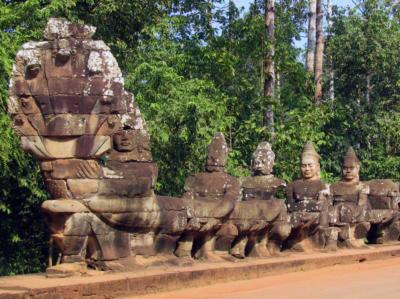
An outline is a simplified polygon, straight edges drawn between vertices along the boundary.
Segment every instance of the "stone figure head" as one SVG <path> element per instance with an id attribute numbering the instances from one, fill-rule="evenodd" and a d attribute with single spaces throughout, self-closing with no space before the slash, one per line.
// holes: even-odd
<path id="1" fill-rule="evenodd" d="M 251 166 L 252 166 L 252 172 L 254 176 L 259 175 L 268 175 L 272 173 L 273 168 L 274 164 L 275 156 L 274 152 L 272 151 L 270 143 L 266 142 L 261 142 L 257 147 L 255 152 L 253 154 Z"/>
<path id="2" fill-rule="evenodd" d="M 347 151 L 345 155 L 343 156 L 342 167 L 342 177 L 343 181 L 350 182 L 358 182 L 359 180 L 359 173 L 361 164 L 353 148 L 350 146 Z"/>
<path id="3" fill-rule="evenodd" d="M 134 142 L 133 141 L 135 133 L 133 129 L 129 126 L 125 125 L 121 130 L 114 134 L 113 139 L 113 141 L 114 149 L 120 152 L 128 152 L 134 150 L 135 146 Z"/>
<path id="4" fill-rule="evenodd" d="M 227 161 L 228 147 L 223 133 L 219 132 L 214 135 L 212 141 L 208 147 L 208 156 L 206 164 L 206 170 L 209 172 L 223 172 Z"/>
<path id="5" fill-rule="evenodd" d="M 315 180 L 320 178 L 320 157 L 318 153 L 316 151 L 312 142 L 307 142 L 304 147 L 301 156 L 301 174 L 303 179 L 310 180 Z"/>

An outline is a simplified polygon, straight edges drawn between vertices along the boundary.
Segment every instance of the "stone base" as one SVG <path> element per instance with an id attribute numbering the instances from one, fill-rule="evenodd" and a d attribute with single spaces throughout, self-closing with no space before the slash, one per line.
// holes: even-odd
<path id="1" fill-rule="evenodd" d="M 259 258 L 248 258 L 234 263 L 225 261 L 217 263 L 195 262 L 190 266 L 184 263 L 180 265 L 171 263 L 169 268 L 164 265 L 156 268 L 154 264 L 150 267 L 144 267 L 134 272 L 114 273 L 96 271 L 93 274 L 89 271 L 78 276 L 63 278 L 47 278 L 42 274 L 36 274 L 5 277 L 0 277 L 0 299 L 46 298 L 112 298 L 130 295 L 147 294 L 180 289 L 187 287 L 196 287 L 223 282 L 259 278 L 265 276 L 300 271 L 306 271 L 341 264 L 348 264 L 400 256 L 400 245 L 393 246 L 375 245 L 371 249 L 343 250 L 333 253 L 293 254 L 287 257 Z M 137 260 L 143 266 L 146 262 Z"/>

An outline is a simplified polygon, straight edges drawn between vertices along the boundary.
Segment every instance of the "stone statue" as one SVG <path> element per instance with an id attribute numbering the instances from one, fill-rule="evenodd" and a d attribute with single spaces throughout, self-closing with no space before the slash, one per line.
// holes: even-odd
<path id="1" fill-rule="evenodd" d="M 275 254 L 281 250 L 281 242 L 290 234 L 290 226 L 284 201 L 275 198 L 275 194 L 278 189 L 284 189 L 286 185 L 285 181 L 276 178 L 272 173 L 275 157 L 270 144 L 267 142 L 262 142 L 257 147 L 252 159 L 252 176 L 248 177 L 242 178 L 241 183 L 242 199 L 246 202 L 238 203 L 233 214 L 238 214 L 239 208 L 245 209 L 246 205 L 248 206 L 247 211 L 250 217 L 246 219 L 237 218 L 233 215 L 230 217 L 237 228 L 238 235 L 233 242 L 230 252 L 234 257 L 245 258 L 246 246 L 249 255 L 256 256 L 267 256 L 270 254 Z M 254 209 L 264 211 L 263 218 L 251 213 Z"/>
<path id="2" fill-rule="evenodd" d="M 288 209 L 291 213 L 292 233 L 288 242 L 288 247 L 293 250 L 298 251 L 310 251 L 316 247 L 334 250 L 336 249 L 337 230 L 329 228 L 329 223 L 328 214 L 331 203 L 329 185 L 320 180 L 320 156 L 315 150 L 312 142 L 307 142 L 303 150 L 301 157 L 301 174 L 302 178 L 289 184 L 287 190 L 287 203 Z"/>
<path id="3" fill-rule="evenodd" d="M 368 240 L 373 243 L 383 244 L 398 241 L 400 236 L 399 206 L 400 198 L 399 185 L 388 179 L 383 180 L 375 179 L 377 180 L 372 180 L 366 183 L 369 187 L 369 191 L 368 198 L 370 207 L 371 205 L 370 217 L 371 229 L 368 235 Z"/>
<path id="4" fill-rule="evenodd" d="M 208 147 L 208 156 L 206 164 L 206 171 L 187 178 L 184 188 L 185 192 L 183 197 L 188 204 L 191 203 L 199 207 L 201 201 L 202 203 L 203 209 L 196 209 L 195 213 L 199 213 L 207 206 L 214 206 L 215 211 L 222 210 L 232 211 L 235 204 L 240 198 L 240 184 L 238 180 L 225 172 L 225 167 L 227 159 L 228 148 L 223 133 L 216 133 L 212 141 Z M 208 215 L 195 215 L 189 221 L 189 226 L 193 226 L 193 228 L 189 228 L 178 243 L 175 253 L 179 257 L 188 256 L 200 257 L 207 259 L 218 259 L 213 253 L 214 249 L 216 232 L 221 228 L 222 222 L 222 217 L 214 218 L 204 218 Z M 212 211 L 210 210 L 208 216 Z"/>
<path id="5" fill-rule="evenodd" d="M 332 184 L 331 191 L 333 198 L 334 212 L 330 222 L 341 229 L 338 236 L 339 245 L 343 245 L 350 248 L 364 247 L 364 241 L 370 228 L 369 217 L 369 206 L 368 202 L 369 186 L 359 181 L 359 173 L 361 164 L 352 147 L 349 147 L 343 158 L 342 169 L 342 178 L 339 182 Z"/>

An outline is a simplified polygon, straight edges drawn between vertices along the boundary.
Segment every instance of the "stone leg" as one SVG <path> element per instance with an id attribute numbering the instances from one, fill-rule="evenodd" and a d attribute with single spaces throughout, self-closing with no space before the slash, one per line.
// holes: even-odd
<path id="1" fill-rule="evenodd" d="M 399 240 L 400 234 L 400 223 L 397 221 L 391 221 L 393 222 L 382 224 L 384 223 L 375 224 L 373 228 L 373 232 L 372 237 L 370 235 L 370 241 L 377 244 L 382 244 L 386 243 L 395 242 Z"/>
<path id="2" fill-rule="evenodd" d="M 290 240 L 290 250 L 294 251 L 295 252 L 310 252 L 314 251 L 316 247 L 315 242 L 311 237 L 313 236 L 312 232 L 315 231 L 309 228 L 311 227 L 301 227 L 296 230 L 294 237 L 294 239 Z"/>
<path id="3" fill-rule="evenodd" d="M 53 235 L 53 238 L 57 245 L 60 249 L 62 253 L 62 263 L 71 263 L 80 262 L 85 260 L 86 252 L 86 248 L 88 237 L 86 236 L 66 236 L 58 237 Z"/>
<path id="4" fill-rule="evenodd" d="M 130 236 L 130 242 L 133 255 L 154 256 L 156 255 L 155 242 L 155 236 L 154 232 L 149 232 L 145 233 L 134 233 L 136 234 L 131 233 Z"/>
<path id="5" fill-rule="evenodd" d="M 194 254 L 195 258 L 201 259 L 213 262 L 214 261 L 222 261 L 223 259 L 215 253 L 215 238 L 216 240 L 215 232 L 208 232 L 201 236 L 201 237 L 199 250 Z"/>
<path id="6" fill-rule="evenodd" d="M 338 247 L 338 237 L 340 229 L 336 227 L 328 227 L 326 228 L 320 228 L 320 232 L 319 233 L 324 237 L 320 238 L 323 240 L 323 244 L 319 244 L 323 247 L 324 250 L 329 251 L 337 251 Z"/>
<path id="7" fill-rule="evenodd" d="M 270 255 L 282 255 L 281 251 L 283 242 L 290 236 L 291 230 L 291 226 L 289 223 L 283 222 L 277 222 L 279 223 L 275 223 L 269 233 L 270 236 L 267 244 L 267 248 Z"/>
<path id="8" fill-rule="evenodd" d="M 395 221 L 393 222 L 382 230 L 382 243 L 396 242 L 399 240 L 400 236 L 400 223 L 399 221 Z"/>
<path id="9" fill-rule="evenodd" d="M 60 214 L 58 219 L 60 223 L 57 224 L 57 221 L 50 223 L 50 228 L 53 232 L 52 237 L 55 243 L 62 253 L 62 263 L 73 263 L 83 261 L 85 260 L 87 253 L 86 249 L 88 242 L 88 237 L 90 233 L 90 229 L 88 221 L 88 213 L 76 213 L 72 214 Z"/>
<path id="10" fill-rule="evenodd" d="M 269 232 L 265 231 L 263 233 L 257 234 L 253 234 L 248 237 L 248 244 L 250 241 L 252 246 L 249 251 L 248 255 L 252 257 L 266 257 L 270 255 L 267 249 L 268 237 L 268 233 Z M 243 250 L 246 251 L 246 248 Z M 245 251 L 244 254 L 246 254 Z"/>
<path id="11" fill-rule="evenodd" d="M 368 222 L 360 222 L 362 223 L 357 223 L 354 227 L 354 229 L 353 236 L 360 248 L 370 248 L 365 243 L 368 233 L 371 227 L 371 224 Z"/>
<path id="12" fill-rule="evenodd" d="M 187 233 L 186 235 L 185 233 L 177 243 L 177 246 L 174 252 L 174 254 L 178 257 L 191 257 L 192 253 L 193 243 L 194 239 L 194 235 L 190 233 Z"/>
<path id="13" fill-rule="evenodd" d="M 230 254 L 235 257 L 237 258 L 241 258 L 241 259 L 245 258 L 245 251 L 248 240 L 247 235 L 240 235 L 236 237 L 232 244 L 232 246 L 230 250 Z"/>
<path id="14" fill-rule="evenodd" d="M 364 239 L 366 237 L 370 228 L 370 224 L 367 222 L 361 222 L 363 223 L 351 224 L 347 224 L 342 227 L 339 236 L 340 241 L 341 239 L 342 247 L 351 248 L 370 248 L 365 244 Z"/>
<path id="15" fill-rule="evenodd" d="M 338 244 L 340 248 L 356 248 L 350 241 L 350 224 L 343 224 L 339 227 L 338 240 Z"/>
<path id="16" fill-rule="evenodd" d="M 130 241 L 130 235 L 126 232 L 120 231 L 113 228 L 104 222 L 99 218 L 95 215 L 91 215 L 91 222 L 90 224 L 92 232 L 92 238 L 91 247 L 94 252 L 97 252 L 94 258 L 92 254 L 92 259 L 97 259 L 105 261 L 116 260 L 120 258 L 130 256 L 131 252 Z"/>

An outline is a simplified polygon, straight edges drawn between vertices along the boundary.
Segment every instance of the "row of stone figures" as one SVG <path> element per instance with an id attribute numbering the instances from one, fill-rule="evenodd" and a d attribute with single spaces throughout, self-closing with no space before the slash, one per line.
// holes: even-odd
<path id="1" fill-rule="evenodd" d="M 343 177 L 341 181 L 330 186 L 320 180 L 319 157 L 311 143 L 307 143 L 301 157 L 301 179 L 288 184 L 273 176 L 274 154 L 269 144 L 264 142 L 258 145 L 252 161 L 253 176 L 239 180 L 227 174 L 225 170 L 228 149 L 223 134 L 217 133 L 209 146 L 205 172 L 189 177 L 186 181 L 182 198 L 158 196 L 153 192 L 159 170 L 151 155 L 148 129 L 132 94 L 125 90 L 121 70 L 105 42 L 93 40 L 94 27 L 53 18 L 48 23 L 44 32 L 45 41 L 27 42 L 17 54 L 9 86 L 10 96 L 8 106 L 15 130 L 20 137 L 22 148 L 37 158 L 52 199 L 45 201 L 42 205 L 52 236 L 62 254 L 63 263 L 89 262 L 97 267 L 113 268 L 111 261 L 121 261 L 136 255 L 167 255 L 180 257 L 217 258 L 215 250 L 225 250 L 235 257 L 264 256 L 281 253 L 282 249 L 305 250 L 316 248 L 335 250 L 337 246 L 352 247 L 364 246 L 364 239 L 379 243 L 399 240 L 398 206 L 399 186 L 390 180 L 376 180 L 364 183 L 359 181 L 360 162 L 351 148 L 343 158 Z M 287 201 L 276 199 L 275 195 L 278 189 L 286 189 Z"/>

